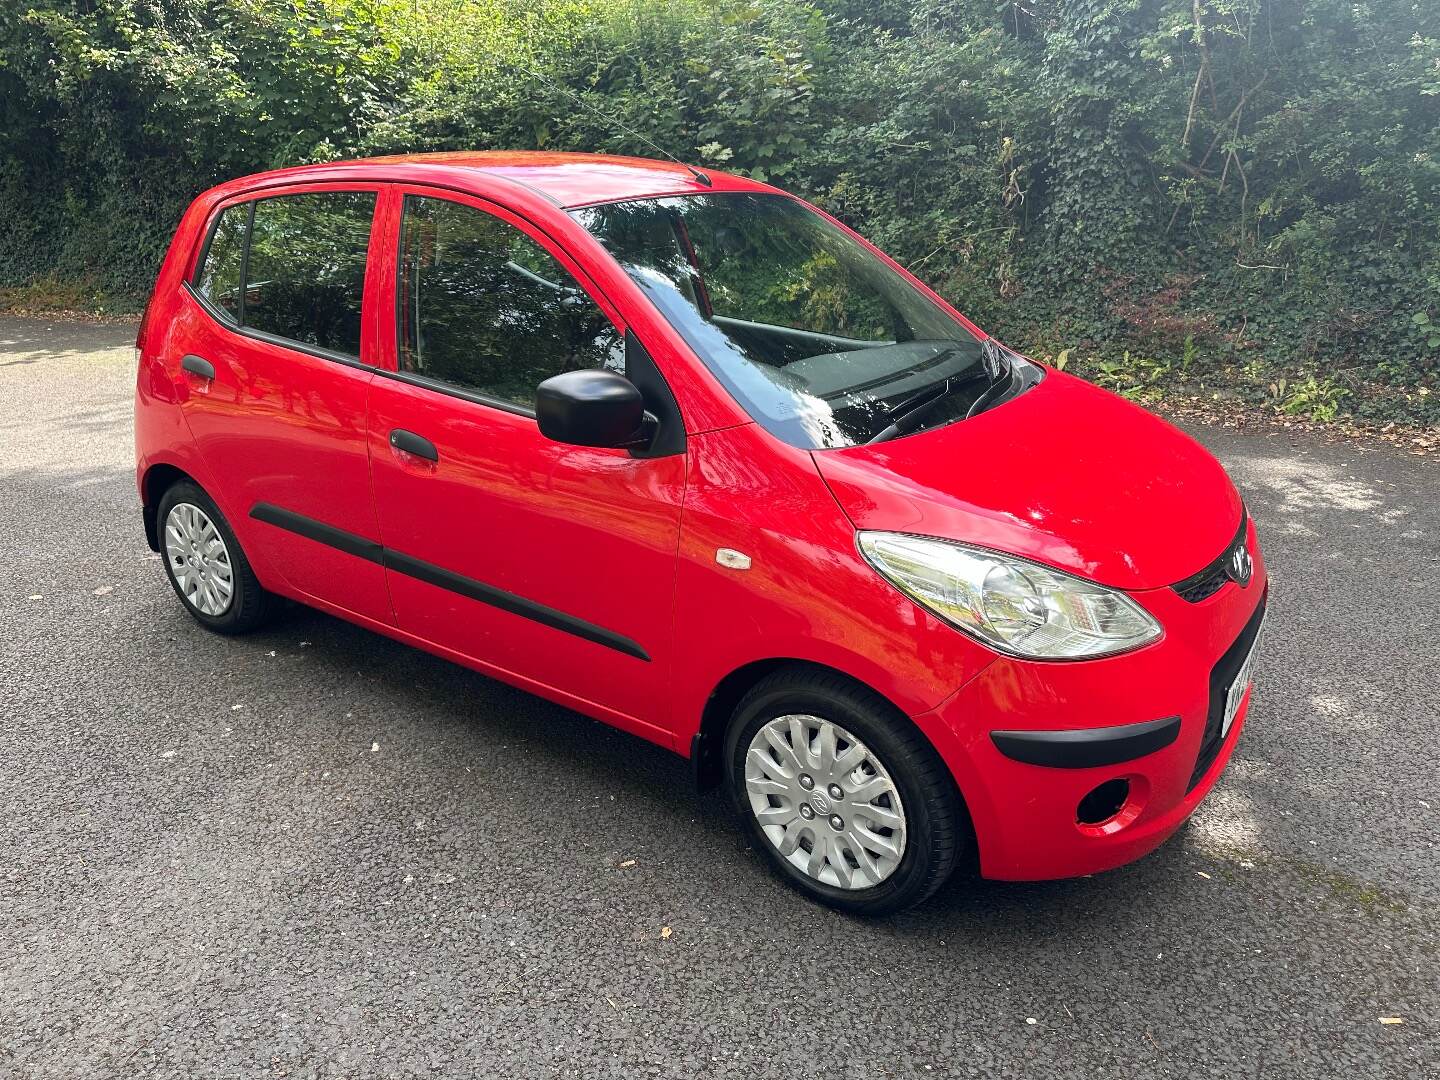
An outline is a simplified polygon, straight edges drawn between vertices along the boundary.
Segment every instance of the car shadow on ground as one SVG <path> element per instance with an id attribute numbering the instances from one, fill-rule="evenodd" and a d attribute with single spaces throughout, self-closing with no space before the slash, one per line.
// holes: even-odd
<path id="1" fill-rule="evenodd" d="M 723 789 L 697 795 L 688 761 L 664 748 L 440 658 L 301 605 L 291 605 L 278 624 L 234 643 L 237 648 L 265 653 L 304 642 L 308 662 L 329 668 L 324 681 L 343 681 L 367 674 L 366 691 L 446 740 L 448 752 L 477 762 L 486 760 L 498 745 L 516 751 L 539 785 L 562 781 L 575 800 L 614 798 L 647 830 L 670 831 L 665 847 L 704 848 L 717 859 L 733 860 L 772 886 L 776 903 L 813 911 L 813 906 L 771 877 L 757 853 L 750 851 Z M 1073 924 L 1093 908 L 1099 915 L 1119 891 L 1154 889 L 1174 877 L 1186 857 L 1177 841 L 1131 867 L 1090 878 L 1031 883 L 992 882 L 979 877 L 972 860 L 925 906 L 890 923 L 893 930 L 908 927 L 928 933 L 963 924 L 969 933 L 987 929 L 1004 936 L 1004 927 Z M 190 622 L 177 608 L 173 619 L 178 625 Z"/>

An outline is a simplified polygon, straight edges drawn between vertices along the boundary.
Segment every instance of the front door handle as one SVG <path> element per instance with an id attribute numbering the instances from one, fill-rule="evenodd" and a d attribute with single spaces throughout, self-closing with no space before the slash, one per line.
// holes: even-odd
<path id="1" fill-rule="evenodd" d="M 180 367 L 184 370 L 203 379 L 214 380 L 216 372 L 212 363 L 194 354 L 190 354 L 183 357 Z"/>
<path id="2" fill-rule="evenodd" d="M 395 429 L 390 432 L 389 441 L 393 448 L 408 454 L 434 462 L 438 462 L 438 453 L 433 443 L 427 439 L 411 431 L 403 429 Z"/>

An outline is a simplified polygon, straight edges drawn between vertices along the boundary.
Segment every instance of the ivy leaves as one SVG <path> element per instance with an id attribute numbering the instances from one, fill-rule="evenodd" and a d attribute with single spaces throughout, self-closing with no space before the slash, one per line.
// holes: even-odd
<path id="1" fill-rule="evenodd" d="M 1440 261 L 1440 7 L 1411 0 L 1032 0 L 1023 5 L 977 0 L 230 0 L 28 0 L 0 9 L 0 286 L 52 276 L 127 295 L 144 291 L 184 204 L 216 180 L 281 164 L 414 150 L 510 147 L 654 154 L 650 141 L 685 159 L 771 181 L 816 201 L 881 244 L 981 323 L 1019 346 L 1118 363 L 1159 385 L 1192 353 L 1198 369 L 1247 371 L 1255 385 L 1322 386 L 1334 376 L 1354 390 L 1338 407 L 1432 417 L 1440 362 Z M 1358 393 L 1364 383 L 1397 388 L 1391 396 Z"/>

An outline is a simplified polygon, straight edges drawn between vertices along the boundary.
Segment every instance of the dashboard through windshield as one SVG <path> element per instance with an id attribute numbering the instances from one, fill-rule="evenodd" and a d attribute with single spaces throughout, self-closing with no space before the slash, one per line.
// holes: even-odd
<path id="1" fill-rule="evenodd" d="M 928 427 L 962 418 L 996 386 L 981 340 L 855 239 L 797 201 L 781 195 L 728 193 L 634 200 L 586 207 L 571 212 L 609 251 L 716 376 L 756 421 L 790 444 L 811 450 L 847 446 L 918 430 L 919 421 L 897 430 L 897 417 L 916 416 Z"/>

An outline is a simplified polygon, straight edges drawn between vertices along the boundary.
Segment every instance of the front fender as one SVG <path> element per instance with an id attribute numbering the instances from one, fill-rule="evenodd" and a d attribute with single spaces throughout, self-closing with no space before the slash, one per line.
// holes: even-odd
<path id="1" fill-rule="evenodd" d="M 693 437 L 677 573 L 675 664 L 670 724 L 677 751 L 687 754 L 711 695 L 728 675 L 755 662 L 783 658 L 825 665 L 866 684 L 912 717 L 928 712 L 995 659 L 992 653 L 924 611 L 882 579 L 856 551 L 854 529 L 822 481 L 808 453 L 786 446 L 752 424 Z M 716 562 L 721 547 L 750 555 L 749 569 L 733 569 Z"/>

